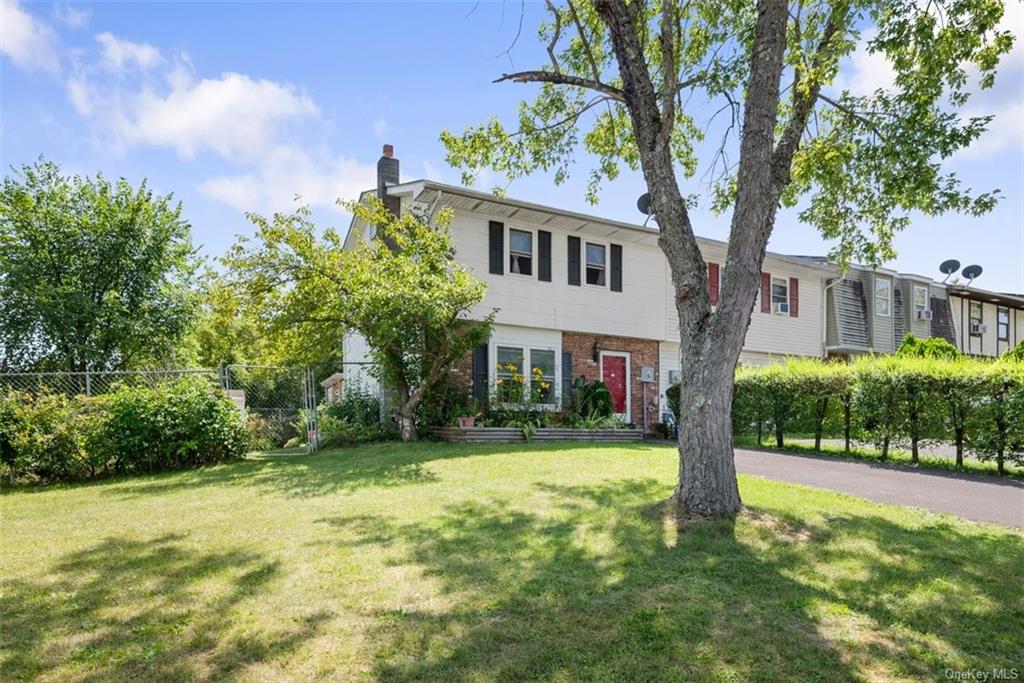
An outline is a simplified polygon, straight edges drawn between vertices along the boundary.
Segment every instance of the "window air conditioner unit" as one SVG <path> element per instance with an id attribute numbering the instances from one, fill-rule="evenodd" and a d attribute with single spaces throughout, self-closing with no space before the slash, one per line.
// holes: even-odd
<path id="1" fill-rule="evenodd" d="M 933 311 L 925 309 L 927 310 L 921 310 L 917 311 L 917 319 L 920 320 L 930 321 L 933 317 Z"/>
<path id="2" fill-rule="evenodd" d="M 789 304 L 785 302 L 773 303 L 773 312 L 776 314 L 782 314 L 789 315 Z"/>
<path id="3" fill-rule="evenodd" d="M 973 335 L 980 335 L 984 334 L 987 330 L 987 325 L 980 323 L 970 323 L 970 333 Z"/>

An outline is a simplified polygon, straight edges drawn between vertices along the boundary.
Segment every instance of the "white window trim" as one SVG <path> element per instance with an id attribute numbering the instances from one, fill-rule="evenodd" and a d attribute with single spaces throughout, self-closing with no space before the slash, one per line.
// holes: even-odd
<path id="1" fill-rule="evenodd" d="M 630 352 L 610 351 L 601 350 L 599 360 L 599 368 L 601 381 L 604 382 L 603 361 L 604 357 L 608 356 L 613 357 L 625 357 L 626 379 L 625 385 L 626 387 L 626 413 L 616 413 L 617 416 L 629 422 L 631 421 L 631 385 L 632 381 Z"/>
<path id="2" fill-rule="evenodd" d="M 915 321 L 917 317 L 917 313 L 919 310 L 923 311 L 928 310 L 929 303 L 928 298 L 928 289 L 926 286 L 918 285 L 913 285 L 912 290 L 912 311 Z M 921 291 L 924 291 L 924 302 L 919 308 L 916 302 L 916 294 Z"/>
<path id="3" fill-rule="evenodd" d="M 773 274 L 771 277 L 771 284 L 769 289 L 770 307 L 770 313 L 774 315 L 785 316 L 789 315 L 788 310 L 791 310 L 792 302 L 792 294 L 788 277 L 777 277 Z M 780 282 L 786 289 L 786 297 L 787 313 L 775 312 L 774 289 L 776 282 Z M 721 298 L 721 291 L 719 295 Z"/>
<path id="4" fill-rule="evenodd" d="M 1010 331 L 1011 327 L 1010 318 L 1010 308 L 1002 306 L 996 306 L 996 337 L 997 341 L 1008 342 L 1010 341 Z M 1007 333 L 1005 337 L 1000 336 L 1000 314 L 1005 312 L 1006 318 L 1006 331 Z"/>
<path id="5" fill-rule="evenodd" d="M 588 238 L 580 235 L 582 244 L 581 265 L 581 285 L 596 289 L 605 290 L 609 290 L 611 278 L 611 252 L 610 243 L 603 240 Z M 605 285 L 590 284 L 587 281 L 586 273 L 587 269 L 587 261 L 586 248 L 588 244 L 604 247 L 605 256 Z"/>
<path id="6" fill-rule="evenodd" d="M 522 353 L 524 382 L 523 387 L 524 396 L 532 396 L 531 387 L 532 379 L 531 350 L 554 352 L 555 372 L 553 386 L 553 402 L 532 404 L 534 409 L 541 410 L 558 410 L 561 403 L 561 386 L 562 368 L 561 349 L 542 344 L 529 344 L 518 341 L 512 342 L 504 342 L 492 339 L 488 344 L 489 380 L 489 393 L 493 396 L 497 386 L 497 353 L 498 347 L 517 349 Z M 510 407 L 518 404 L 496 401 L 494 405 L 501 407 Z"/>
<path id="7" fill-rule="evenodd" d="M 967 319 L 968 327 L 967 332 L 969 337 L 979 338 L 979 339 L 984 337 L 984 333 L 975 333 L 971 332 L 972 326 L 976 323 L 980 325 L 984 325 L 984 303 L 972 300 L 967 300 L 968 311 L 967 314 Z M 974 319 L 972 312 L 975 304 L 977 304 L 979 312 L 979 316 Z"/>
<path id="8" fill-rule="evenodd" d="M 876 278 L 873 287 L 874 314 L 883 317 L 892 317 L 893 299 L 892 293 L 893 289 L 893 283 L 889 280 L 881 278 Z M 879 297 L 878 286 L 879 282 L 886 285 L 887 297 Z M 880 299 L 887 301 L 887 311 L 884 313 L 880 313 L 878 303 Z"/>
<path id="9" fill-rule="evenodd" d="M 507 275 L 528 280 L 538 280 L 539 261 L 538 254 L 539 250 L 537 230 L 520 226 L 505 225 L 505 233 L 504 266 Z M 513 273 L 511 267 L 511 231 L 516 231 L 531 234 L 532 253 L 531 258 L 531 274 Z"/>

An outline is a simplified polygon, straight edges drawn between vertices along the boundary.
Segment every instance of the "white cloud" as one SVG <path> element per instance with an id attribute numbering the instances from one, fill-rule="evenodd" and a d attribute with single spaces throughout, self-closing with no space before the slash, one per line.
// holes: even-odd
<path id="1" fill-rule="evenodd" d="M 0 3 L 0 52 L 8 57 L 18 66 L 30 70 L 36 70 L 57 74 L 60 69 L 57 36 L 50 26 L 25 11 L 19 3 L 14 0 L 5 0 Z"/>
<path id="2" fill-rule="evenodd" d="M 980 136 L 971 146 L 958 152 L 954 157 L 968 159 L 981 159 L 988 158 L 1007 149 L 1024 150 L 1024 101 L 1010 101 L 984 109 L 971 110 L 967 115 L 993 115 L 994 117 L 985 133 Z"/>
<path id="3" fill-rule="evenodd" d="M 277 211 L 288 211 L 301 204 L 322 207 L 336 207 L 336 199 L 356 199 L 361 191 L 375 186 L 375 166 L 347 157 L 325 158 L 312 156 L 297 145 L 282 144 L 269 151 L 260 162 L 255 172 L 212 178 L 200 184 L 198 190 L 204 196 L 224 202 L 240 210 Z"/>
<path id="4" fill-rule="evenodd" d="M 878 34 L 877 29 L 872 28 L 863 32 L 860 40 L 855 50 L 850 57 L 850 62 L 840 72 L 833 86 L 839 90 L 849 90 L 853 95 L 861 96 L 873 94 L 876 90 L 892 88 L 895 82 L 895 70 L 882 51 L 871 53 L 868 48 L 868 42 Z"/>
<path id="5" fill-rule="evenodd" d="M 216 79 L 204 79 L 194 83 L 179 72 L 175 72 L 170 92 L 161 95 L 148 88 L 130 101 L 125 112 L 116 119 L 116 132 L 125 143 L 172 147 L 183 157 L 190 158 L 205 150 L 211 150 L 231 162 L 257 161 L 278 139 L 289 122 L 318 116 L 318 108 L 311 98 L 291 87 L 267 80 L 255 80 L 243 74 L 227 73 Z"/>
<path id="6" fill-rule="evenodd" d="M 375 135 L 379 138 L 383 137 L 388 130 L 388 123 L 385 119 L 381 118 L 376 118 L 372 124 L 373 130 Z"/>
<path id="7" fill-rule="evenodd" d="M 93 108 L 91 92 L 88 83 L 82 78 L 76 77 L 68 80 L 65 85 L 72 105 L 79 114 L 86 115 L 91 114 Z"/>
<path id="8" fill-rule="evenodd" d="M 67 4 L 56 4 L 51 14 L 57 22 L 69 28 L 76 29 L 84 28 L 88 23 L 91 17 L 91 11 L 83 7 L 78 7 Z"/>
<path id="9" fill-rule="evenodd" d="M 137 43 L 121 39 L 108 32 L 97 34 L 96 39 L 102 47 L 103 60 L 106 68 L 112 71 L 118 72 L 134 66 L 144 71 L 155 67 L 163 60 L 159 51 L 151 45 L 143 43 Z"/>

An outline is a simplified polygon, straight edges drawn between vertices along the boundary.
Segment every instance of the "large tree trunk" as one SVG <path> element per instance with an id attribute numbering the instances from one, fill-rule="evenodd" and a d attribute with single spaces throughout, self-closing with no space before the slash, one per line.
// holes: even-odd
<path id="1" fill-rule="evenodd" d="M 737 513 L 741 504 L 737 483 L 732 444 L 731 413 L 733 386 L 731 379 L 736 361 L 723 357 L 712 360 L 692 357 L 684 351 L 681 358 L 679 453 L 679 483 L 674 494 L 675 501 L 688 511 L 710 515 L 728 515 Z"/>

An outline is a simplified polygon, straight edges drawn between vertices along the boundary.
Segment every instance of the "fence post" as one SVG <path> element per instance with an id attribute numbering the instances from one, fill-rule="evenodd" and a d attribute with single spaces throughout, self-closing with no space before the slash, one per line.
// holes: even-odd
<path id="1" fill-rule="evenodd" d="M 86 396 L 92 396 L 91 385 L 91 377 L 90 373 L 88 369 L 85 369 L 85 390 Z"/>

